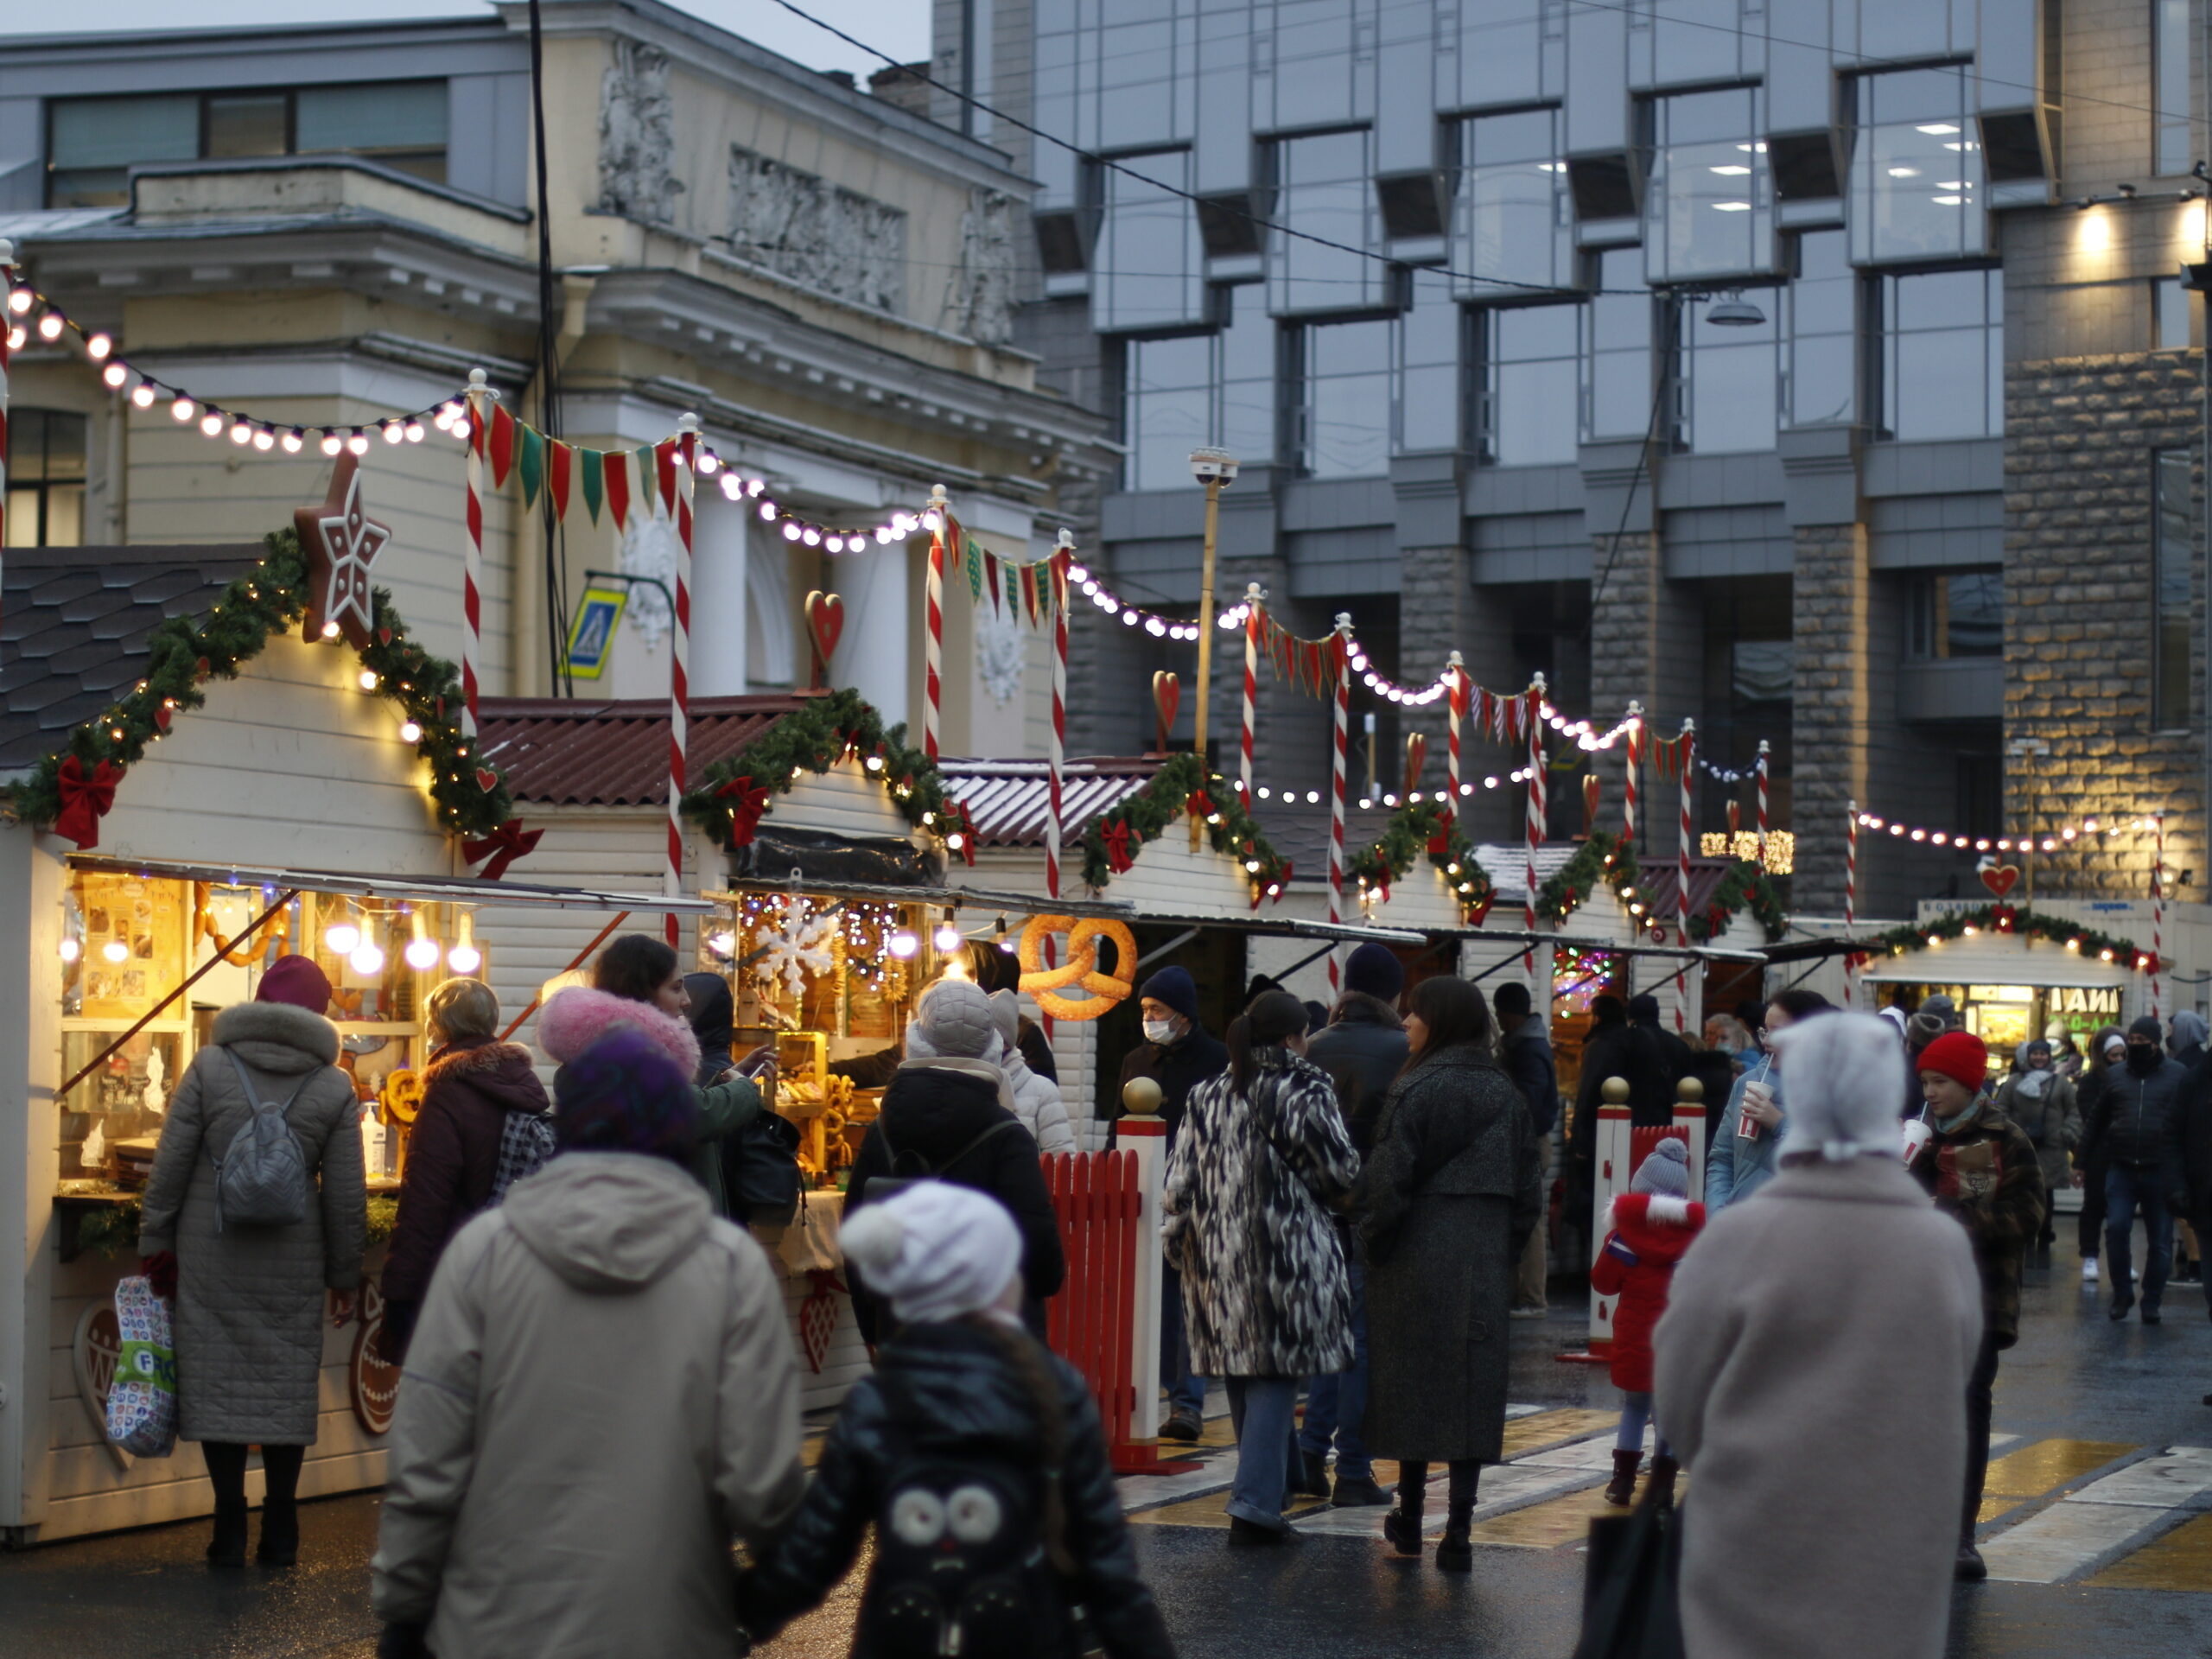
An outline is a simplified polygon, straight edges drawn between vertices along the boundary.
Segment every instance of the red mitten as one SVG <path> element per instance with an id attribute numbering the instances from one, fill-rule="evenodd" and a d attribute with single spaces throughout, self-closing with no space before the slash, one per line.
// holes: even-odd
<path id="1" fill-rule="evenodd" d="M 162 1250 L 141 1257 L 140 1270 L 148 1279 L 154 1294 L 163 1300 L 174 1301 L 177 1292 L 178 1276 L 177 1258 L 172 1251 Z"/>

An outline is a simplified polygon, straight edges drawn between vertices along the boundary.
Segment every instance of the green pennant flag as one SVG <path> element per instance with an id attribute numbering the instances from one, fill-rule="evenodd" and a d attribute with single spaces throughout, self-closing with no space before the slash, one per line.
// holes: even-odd
<path id="1" fill-rule="evenodd" d="M 983 590 L 983 574 L 982 554 L 980 545 L 971 536 L 965 538 L 965 564 L 972 600 L 980 602 Z"/>
<path id="2" fill-rule="evenodd" d="M 544 435 L 533 428 L 524 423 L 520 429 L 521 441 L 518 467 L 526 509 L 533 506 L 537 494 L 543 484 L 546 461 Z"/>
<path id="3" fill-rule="evenodd" d="M 1020 604 L 1020 588 L 1017 568 L 1009 562 L 1004 565 L 1006 580 L 1007 604 L 1009 609 L 1018 612 Z"/>
<path id="4" fill-rule="evenodd" d="M 654 447 L 649 444 L 635 450 L 632 475 L 635 486 L 632 491 L 632 505 L 643 507 L 648 519 L 654 515 L 654 504 L 659 499 L 658 464 Z M 666 510 L 671 519 L 675 516 L 671 505 Z"/>
<path id="5" fill-rule="evenodd" d="M 598 522 L 604 493 L 605 457 L 601 452 L 589 448 L 580 448 L 576 451 L 582 497 L 593 523 Z"/>

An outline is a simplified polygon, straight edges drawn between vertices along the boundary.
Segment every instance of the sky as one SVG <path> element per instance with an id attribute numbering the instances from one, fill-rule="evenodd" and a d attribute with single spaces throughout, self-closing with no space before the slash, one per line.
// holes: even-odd
<path id="1" fill-rule="evenodd" d="M 67 7 L 48 15 L 67 18 L 67 28 L 22 29 L 14 17 L 0 27 L 0 35 L 87 34 L 146 29 L 298 23 L 304 10 L 298 0 L 105 0 L 89 16 Z M 768 0 L 674 0 L 682 10 L 811 67 L 850 70 L 862 79 L 883 65 Z M 920 61 L 930 55 L 930 0 L 797 0 L 806 10 L 902 61 Z M 493 9 L 480 0 L 320 0 L 312 15 L 318 22 L 483 16 Z"/>

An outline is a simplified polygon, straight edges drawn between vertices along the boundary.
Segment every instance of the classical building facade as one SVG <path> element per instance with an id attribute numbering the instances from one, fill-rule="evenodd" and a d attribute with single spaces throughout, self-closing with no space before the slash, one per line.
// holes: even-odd
<path id="1" fill-rule="evenodd" d="M 29 281 L 161 385 L 143 408 L 72 345 L 31 337 L 15 361 L 8 532 L 11 543 L 238 541 L 288 522 L 293 505 L 321 499 L 330 461 L 214 438 L 170 415 L 173 390 L 269 428 L 378 425 L 453 397 L 480 365 L 517 415 L 595 449 L 632 448 L 667 436 L 690 410 L 721 455 L 812 520 L 868 530 L 944 483 L 963 522 L 999 552 L 1039 549 L 1116 462 L 1100 418 L 1039 382 L 1037 360 L 1013 340 L 1027 177 L 991 146 L 651 1 L 550 0 L 543 9 L 547 197 L 540 226 L 526 8 L 510 4 L 481 19 L 49 39 L 0 48 L 0 221 Z M 923 537 L 832 555 L 760 525 L 749 507 L 702 488 L 697 520 L 690 684 L 705 696 L 807 682 L 803 604 L 813 588 L 842 594 L 849 620 L 832 671 L 899 719 L 919 709 Z M 486 503 L 483 682 L 488 693 L 655 696 L 668 684 L 668 608 L 641 579 L 604 677 L 564 684 L 556 664 L 588 572 L 667 578 L 675 542 L 664 515 L 632 516 L 626 533 L 575 512 L 552 538 L 512 486 Z M 422 442 L 372 442 L 362 461 L 369 504 L 396 531 L 378 572 L 439 652 L 459 653 L 463 499 L 461 447 L 435 429 Z M 954 753 L 1040 750 L 1041 646 L 960 606 L 947 608 L 945 745 Z M 544 320 L 558 396 L 542 384 L 540 319 Z M 550 282 L 540 294 L 540 228 L 550 247 Z"/>
<path id="2" fill-rule="evenodd" d="M 1456 648 L 1481 683 L 1510 691 L 1543 671 L 1561 710 L 1606 728 L 1637 699 L 1662 735 L 1694 719 L 1707 760 L 1739 772 L 1770 743 L 1776 819 L 1797 833 L 1796 908 L 1839 912 L 1847 802 L 1931 837 L 1870 831 L 1860 850 L 1859 914 L 1899 915 L 1923 895 L 1980 890 L 1952 836 L 2052 835 L 2082 820 L 2162 815 L 2178 897 L 2204 896 L 2203 323 L 2177 270 L 2205 257 L 2201 15 L 2183 0 L 1654 0 L 1613 7 L 1522 0 L 1079 6 L 1071 0 L 938 0 L 932 115 L 1004 150 L 1039 181 L 1020 327 L 1048 382 L 1114 423 L 1127 453 L 1087 531 L 1095 567 L 1123 595 L 1174 612 L 1197 600 L 1201 498 L 1184 463 L 1194 444 L 1222 444 L 1244 462 L 1221 516 L 1222 592 L 1260 581 L 1281 618 L 1309 636 L 1346 612 L 1378 670 L 1412 687 L 1431 683 Z M 1147 677 L 1189 657 L 1133 629 L 1077 628 L 1076 747 L 1120 753 L 1147 729 Z M 1259 780 L 1304 791 L 1326 775 L 1325 708 L 1272 683 L 1262 694 Z M 2037 891 L 2141 895 L 2151 838 L 2130 834 L 2046 856 Z M 1406 731 L 1440 721 L 1355 688 L 1355 731 L 1373 715 L 1381 779 Z M 1474 808 L 1485 833 L 1518 833 L 1520 793 L 1502 780 Z M 1747 786 L 1703 778 L 1697 827 L 1718 830 Z M 1554 771 L 1554 824 L 1580 822 L 1573 747 Z M 1650 851 L 1672 853 L 1674 789 L 1646 818 Z M 1484 745 L 1474 775 L 1507 774 L 1516 757 Z M 1598 762 L 1609 804 L 1621 788 L 1618 753 Z"/>

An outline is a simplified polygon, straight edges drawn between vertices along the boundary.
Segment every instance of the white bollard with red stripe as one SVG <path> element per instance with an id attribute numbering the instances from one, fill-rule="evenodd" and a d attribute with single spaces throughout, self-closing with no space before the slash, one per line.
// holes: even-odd
<path id="1" fill-rule="evenodd" d="M 1530 688 L 1522 699 L 1528 731 L 1527 791 L 1525 818 L 1524 904 L 1524 930 L 1533 934 L 1536 927 L 1538 892 L 1537 855 L 1547 834 L 1547 796 L 1546 759 L 1543 741 L 1546 680 L 1541 672 L 1534 677 Z M 1535 954 L 1533 941 L 1524 951 L 1524 973 L 1533 977 L 1535 972 Z"/>
<path id="2" fill-rule="evenodd" d="M 1769 831 L 1769 789 L 1770 742 L 1763 738 L 1758 744 L 1756 768 L 1757 789 L 1757 861 L 1762 871 L 1768 869 Z"/>
<path id="3" fill-rule="evenodd" d="M 1677 861 L 1678 886 L 1677 918 L 1680 946 L 1687 950 L 1690 944 L 1690 868 L 1695 753 L 1694 721 L 1684 719 L 1680 741 L 1680 810 Z M 1690 958 L 1685 957 L 1675 977 L 1675 1020 L 1678 1035 L 1686 1034 L 1689 1027 L 1688 1014 Z"/>
<path id="4" fill-rule="evenodd" d="M 1264 595 L 1259 584 L 1249 583 L 1245 598 L 1244 656 L 1238 779 L 1237 785 L 1241 804 L 1249 812 L 1253 803 L 1253 774 L 1257 672 Z"/>
<path id="5" fill-rule="evenodd" d="M 1048 564 L 1052 606 L 1053 652 L 1052 671 L 1051 721 L 1048 755 L 1048 788 L 1046 850 L 1048 896 L 1060 898 L 1068 636 L 1068 565 L 1074 556 L 1075 544 L 1071 532 L 1064 527 L 1058 533 L 1053 555 Z"/>
<path id="6" fill-rule="evenodd" d="M 695 478 L 698 452 L 698 417 L 687 411 L 678 420 L 676 518 L 678 533 L 671 642 L 670 765 L 668 792 L 668 870 L 665 877 L 668 897 L 683 897 L 684 837 L 681 807 L 686 786 L 688 745 L 688 649 L 694 537 Z M 671 911 L 665 918 L 665 937 L 671 948 L 678 944 L 679 925 L 677 912 Z"/>
<path id="7" fill-rule="evenodd" d="M 1632 851 L 1636 842 L 1639 788 L 1639 775 L 1644 737 L 1643 710 L 1640 702 L 1630 701 L 1627 712 L 1626 758 L 1624 797 L 1624 840 Z"/>
<path id="8" fill-rule="evenodd" d="M 926 613 L 924 751 L 932 763 L 939 757 L 943 641 L 943 592 L 947 532 L 951 524 L 946 492 L 942 485 L 932 486 L 925 522 L 931 526 L 931 539 L 927 564 L 925 597 Z"/>
<path id="9" fill-rule="evenodd" d="M 1467 709 L 1467 677 L 1460 652 L 1452 651 L 1447 660 L 1447 789 L 1444 818 L 1447 826 L 1456 824 L 1461 797 L 1461 763 L 1462 728 Z"/>
<path id="10" fill-rule="evenodd" d="M 1859 835 L 1859 810 L 1853 798 L 1847 803 L 1847 830 L 1843 918 L 1845 935 L 1848 938 L 1855 925 L 1856 894 L 1856 874 Z M 1844 963 L 1845 993 L 1844 1005 L 1847 1012 L 1856 1008 L 1857 972 L 1851 955 L 1847 952 Z"/>
<path id="11" fill-rule="evenodd" d="M 466 461 L 466 522 L 461 664 L 463 704 L 460 719 L 464 739 L 473 745 L 478 730 L 479 664 L 480 658 L 480 592 L 483 551 L 483 480 L 490 403 L 499 395 L 488 388 L 486 372 L 479 368 L 470 370 L 466 397 L 468 428 Z"/>
<path id="12" fill-rule="evenodd" d="M 1344 865 L 1344 846 L 1349 722 L 1350 660 L 1352 647 L 1350 613 L 1338 613 L 1330 642 L 1333 675 L 1333 733 L 1332 750 L 1331 820 L 1328 861 L 1329 897 L 1328 919 L 1332 925 L 1342 921 Z M 1328 974 L 1332 1001 L 1340 988 L 1340 948 L 1332 948 L 1328 961 Z"/>

